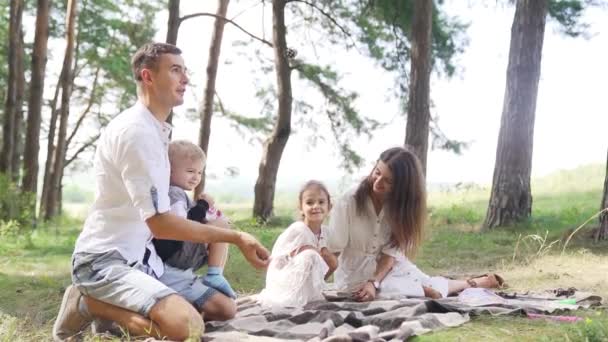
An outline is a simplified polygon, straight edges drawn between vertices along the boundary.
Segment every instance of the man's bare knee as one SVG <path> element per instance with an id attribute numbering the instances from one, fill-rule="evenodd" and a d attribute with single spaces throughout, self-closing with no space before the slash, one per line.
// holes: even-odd
<path id="1" fill-rule="evenodd" d="M 189 303 L 178 295 L 174 294 L 164 298 L 152 307 L 150 314 L 151 319 L 157 324 L 162 332 L 167 335 L 166 337 L 173 340 L 184 340 L 191 336 L 201 336 L 204 332 L 204 323 L 201 314 Z"/>

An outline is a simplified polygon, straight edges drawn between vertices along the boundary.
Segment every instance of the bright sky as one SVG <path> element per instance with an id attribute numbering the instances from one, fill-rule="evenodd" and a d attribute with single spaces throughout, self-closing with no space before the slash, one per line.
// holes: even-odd
<path id="1" fill-rule="evenodd" d="M 440 127 L 451 138 L 472 142 L 471 147 L 459 156 L 443 151 L 430 151 L 428 165 L 428 180 L 433 183 L 472 181 L 480 183 L 491 183 L 503 100 L 510 34 L 514 8 L 491 1 L 473 7 L 462 1 L 446 1 L 447 12 L 470 24 L 468 33 L 469 44 L 457 63 L 461 70 L 452 80 L 432 78 L 431 96 L 435 106 L 431 111 L 440 117 Z M 608 117 L 605 103 L 608 75 L 608 24 L 605 10 L 593 9 L 586 14 L 584 21 L 590 24 L 590 39 L 564 37 L 557 32 L 557 24 L 549 22 L 546 29 L 536 116 L 533 168 L 533 176 L 543 175 L 554 170 L 593 162 L 604 163 L 608 144 Z M 316 53 L 304 38 L 290 34 L 287 45 L 298 49 L 298 57 L 335 66 L 343 75 L 341 86 L 358 92 L 361 96 L 355 104 L 362 114 L 391 124 L 375 133 L 371 140 L 364 137 L 351 142 L 365 159 L 369 166 L 383 149 L 404 143 L 405 119 L 400 115 L 399 102 L 392 93 L 393 77 L 356 51 L 346 51 L 338 47 L 316 49 Z M 209 43 L 213 22 L 213 18 L 199 18 L 183 22 L 177 44 L 184 50 L 185 63 L 193 70 L 192 83 L 186 104 L 176 110 L 174 137 L 197 141 L 199 121 L 186 121 L 186 108 L 196 108 L 202 98 Z M 254 97 L 255 90 L 254 77 L 249 71 L 257 65 L 236 54 L 239 49 L 232 46 L 234 40 L 248 40 L 240 31 L 228 24 L 225 31 L 217 83 L 217 90 L 225 106 L 243 115 L 256 115 L 261 107 Z M 277 185 L 300 184 L 312 178 L 328 181 L 340 179 L 343 175 L 332 139 L 328 134 L 327 142 L 311 146 L 301 133 L 291 137 L 283 155 Z M 244 139 L 225 121 L 214 117 L 208 162 L 210 171 L 221 176 L 225 167 L 238 167 L 241 181 L 254 183 L 262 149 L 260 144 Z M 252 32 L 262 36 L 261 5 L 243 12 L 235 20 Z M 216 1 L 182 1 L 182 15 L 202 11 L 215 13 Z M 310 103 L 315 101 L 314 93 L 302 86 L 293 73 L 294 98 L 306 98 Z M 166 12 L 158 17 L 159 30 L 157 40 L 164 41 L 166 29 Z M 231 1 L 228 17 L 232 17 L 249 6 Z M 271 15 L 266 13 L 266 39 L 271 39 Z M 250 52 L 255 48 L 269 49 L 254 41 Z M 364 167 L 356 175 L 366 174 L 370 168 Z M 274 72 L 264 76 L 274 83 Z M 298 121 L 295 114 L 292 122 Z"/>

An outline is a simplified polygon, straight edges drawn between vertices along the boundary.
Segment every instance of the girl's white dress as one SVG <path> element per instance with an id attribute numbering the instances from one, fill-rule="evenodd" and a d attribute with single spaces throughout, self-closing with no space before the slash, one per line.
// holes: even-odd
<path id="1" fill-rule="evenodd" d="M 328 270 L 328 266 L 318 252 L 313 250 L 305 250 L 291 257 L 292 252 L 306 246 L 313 246 L 319 251 L 326 246 L 326 230 L 323 226 L 319 238 L 302 222 L 294 222 L 277 239 L 272 250 L 271 259 L 266 276 L 266 288 L 259 294 L 258 299 L 261 304 L 267 306 L 279 306 L 284 307 L 291 306 L 298 307 L 312 301 L 323 299 L 322 291 L 328 287 L 323 278 Z"/>

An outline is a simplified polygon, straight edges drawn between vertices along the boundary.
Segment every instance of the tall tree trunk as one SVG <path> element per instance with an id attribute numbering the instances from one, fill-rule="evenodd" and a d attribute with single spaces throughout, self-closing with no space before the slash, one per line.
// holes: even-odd
<path id="1" fill-rule="evenodd" d="M 11 163 L 11 173 L 13 182 L 18 183 L 19 182 L 21 167 L 21 159 L 23 155 L 23 133 L 23 106 L 25 90 L 25 71 L 24 67 L 25 53 L 25 46 L 23 38 L 24 34 L 22 29 L 20 29 L 19 40 L 19 44 L 17 54 L 17 72 L 15 106 L 15 121 L 13 135 L 13 142 L 14 144 Z"/>
<path id="2" fill-rule="evenodd" d="M 50 179 L 50 185 L 47 200 L 48 202 L 44 218 L 47 220 L 56 215 L 60 207 L 60 196 L 63 174 L 63 163 L 64 165 L 67 149 L 66 141 L 67 135 L 68 118 L 70 111 L 69 107 L 73 84 L 73 65 L 75 38 L 75 20 L 76 16 L 77 0 L 68 0 L 66 19 L 66 40 L 67 44 L 64 57 L 63 66 L 66 72 L 63 74 L 61 94 L 61 104 L 59 116 L 60 121 L 59 130 L 57 136 L 57 145 L 55 149 L 54 163 Z"/>
<path id="3" fill-rule="evenodd" d="M 176 45 L 180 23 L 180 0 L 169 0 L 168 7 L 169 14 L 167 31 L 166 42 L 170 44 Z"/>
<path id="4" fill-rule="evenodd" d="M 209 140 L 211 129 L 211 123 L 213 112 L 213 106 L 215 94 L 215 86 L 224 29 L 225 21 L 216 18 L 215 20 L 213 33 L 209 49 L 208 61 L 206 70 L 207 78 L 202 105 L 199 109 L 199 116 L 201 119 L 201 123 L 199 135 L 199 144 L 208 157 L 209 151 Z M 218 7 L 215 15 L 226 17 L 229 0 L 218 0 Z M 205 171 L 203 171 L 201 182 L 196 189 L 196 194 L 200 193 L 204 190 L 206 177 Z"/>
<path id="5" fill-rule="evenodd" d="M 548 3 L 548 0 L 518 0 L 511 32 L 511 40 L 506 85 L 493 180 L 492 190 L 487 213 L 484 224 L 484 228 L 492 228 L 511 224 L 531 216 L 532 200 L 530 185 L 535 114 L 544 34 Z"/>
<path id="6" fill-rule="evenodd" d="M 290 77 L 291 71 L 287 57 L 286 32 L 284 11 L 286 0 L 274 0 L 272 4 L 273 18 L 273 28 L 274 62 L 277 81 L 278 99 L 277 119 L 272 134 L 264 143 L 263 153 L 259 167 L 259 173 L 254 190 L 255 197 L 254 201 L 253 216 L 266 221 L 272 214 L 276 180 L 282 154 L 291 133 L 292 94 Z"/>
<path id="7" fill-rule="evenodd" d="M 433 0 L 415 0 L 412 25 L 411 65 L 406 130 L 405 145 L 410 146 L 419 158 L 422 164 L 424 172 L 426 172 L 429 132 L 430 111 L 429 107 L 430 97 L 431 48 Z"/>
<path id="8" fill-rule="evenodd" d="M 608 213 L 606 211 L 600 214 L 599 221 L 599 227 L 595 236 L 596 241 L 608 239 Z M 606 171 L 604 184 L 603 195 L 600 207 L 600 210 L 608 209 L 608 152 L 607 154 Z"/>
<path id="9" fill-rule="evenodd" d="M 3 129 L 3 140 L 2 149 L 0 152 L 0 173 L 4 173 L 11 178 L 13 155 L 15 147 L 14 134 L 16 127 L 16 119 L 17 113 L 22 109 L 18 107 L 18 92 L 19 64 L 18 60 L 21 37 L 22 17 L 24 3 L 23 0 L 11 0 L 10 5 L 8 57 L 8 74 L 5 107 Z"/>
<path id="10" fill-rule="evenodd" d="M 55 147 L 55 138 L 57 118 L 58 113 L 57 108 L 57 104 L 61 88 L 61 84 L 66 71 L 64 66 L 62 66 L 58 82 L 55 88 L 55 92 L 52 100 L 51 101 L 50 108 L 51 116 L 49 122 L 49 129 L 47 139 L 47 157 L 45 163 L 42 191 L 40 196 L 39 217 L 45 217 L 49 200 L 49 194 L 52 180 L 51 179 L 51 175 L 54 163 Z"/>
<path id="11" fill-rule="evenodd" d="M 49 13 L 51 4 L 51 0 L 38 0 L 37 5 L 37 11 L 35 35 L 32 56 L 31 76 L 28 108 L 27 127 L 24 156 L 24 174 L 22 186 L 23 191 L 37 193 L 37 182 L 39 166 L 38 162 L 41 119 L 41 115 L 45 75 L 45 70 L 47 59 L 47 47 L 49 35 Z"/>
<path id="12" fill-rule="evenodd" d="M 168 7 L 169 16 L 167 26 L 167 31 L 166 42 L 173 45 L 177 44 L 178 33 L 181 22 L 180 15 L 180 0 L 169 0 Z M 165 121 L 172 124 L 173 113 L 172 109 L 169 115 Z"/>

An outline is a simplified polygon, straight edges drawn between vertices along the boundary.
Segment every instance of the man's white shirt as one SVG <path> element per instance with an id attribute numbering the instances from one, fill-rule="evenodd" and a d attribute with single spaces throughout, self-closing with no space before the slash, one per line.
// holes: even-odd
<path id="1" fill-rule="evenodd" d="M 153 236 L 145 221 L 156 214 L 170 211 L 169 195 L 170 167 L 168 156 L 168 148 L 171 125 L 156 119 L 153 115 L 140 101 L 133 106 L 125 110 L 110 122 L 100 137 L 94 160 L 94 174 L 96 182 L 95 201 L 85 222 L 83 230 L 77 240 L 74 252 L 99 253 L 116 250 L 130 263 L 143 262 L 147 247 L 150 251 L 147 264 L 159 278 L 164 271 L 163 262 L 157 254 L 151 241 Z"/>

